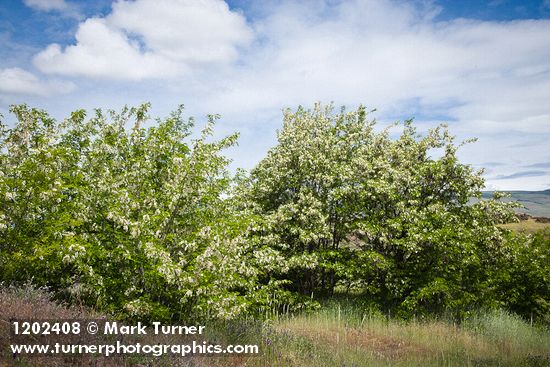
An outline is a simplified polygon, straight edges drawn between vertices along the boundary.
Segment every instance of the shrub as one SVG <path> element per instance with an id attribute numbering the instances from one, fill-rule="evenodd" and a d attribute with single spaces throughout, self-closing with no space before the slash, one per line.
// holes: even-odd
<path id="1" fill-rule="evenodd" d="M 125 317 L 162 319 L 197 317 L 232 318 L 265 303 L 273 302 L 274 283 L 259 284 L 257 280 L 263 273 L 261 251 L 255 254 L 252 243 L 243 238 L 249 220 L 231 206 L 228 194 L 232 179 L 227 170 L 228 160 L 220 152 L 236 143 L 237 134 L 215 141 L 210 141 L 216 116 L 210 116 L 199 137 L 192 137 L 193 119 L 184 120 L 182 107 L 146 129 L 148 105 L 106 114 L 99 110 L 88 120 L 83 109 L 75 112 L 60 124 L 40 110 L 20 105 L 10 108 L 18 120 L 10 130 L 3 124 L 0 139 L 0 279 L 9 282 L 32 281 L 39 286 L 48 285 L 57 295 L 113 312 Z M 126 127 L 132 120 L 133 128 Z"/>
<path id="2" fill-rule="evenodd" d="M 264 244 L 281 253 L 286 259 L 289 269 L 276 275 L 291 282 L 290 289 L 306 294 L 317 293 L 332 293 L 337 284 L 358 287 L 379 300 L 388 307 L 398 307 L 404 316 L 432 312 L 452 311 L 458 313 L 492 302 L 495 294 L 488 286 L 488 271 L 503 242 L 501 231 L 496 224 L 513 219 L 513 204 L 495 200 L 483 200 L 471 205 L 471 197 L 480 198 L 484 182 L 480 172 L 458 161 L 457 152 L 461 144 L 457 145 L 445 126 L 439 126 L 421 137 L 410 120 L 403 123 L 400 138 L 392 139 L 387 129 L 377 132 L 364 107 L 360 107 L 355 111 L 334 113 L 332 106 L 316 105 L 312 111 L 299 107 L 295 112 L 286 110 L 282 130 L 278 132 L 278 143 L 252 172 L 244 196 L 258 218 L 256 234 Z M 433 158 L 436 150 L 442 153 L 439 158 Z"/>

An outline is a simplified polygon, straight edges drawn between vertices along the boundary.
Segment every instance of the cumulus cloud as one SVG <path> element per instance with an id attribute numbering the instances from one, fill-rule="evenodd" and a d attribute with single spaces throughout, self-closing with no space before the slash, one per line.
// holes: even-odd
<path id="1" fill-rule="evenodd" d="M 171 60 L 176 60 L 188 63 L 228 62 L 233 60 L 238 56 L 237 47 L 247 44 L 253 35 L 248 27 L 243 16 L 230 10 L 225 2 L 217 0 L 206 0 L 153 1 L 141 0 L 134 2 L 122 1 L 114 4 L 112 13 L 107 19 L 110 24 L 129 33 L 141 36 L 146 47 Z"/>
<path id="2" fill-rule="evenodd" d="M 35 56 L 34 63 L 42 72 L 66 75 L 82 75 L 90 77 L 137 80 L 153 76 L 161 78 L 175 75 L 182 71 L 180 66 L 172 61 L 150 51 L 142 51 L 138 42 L 130 40 L 127 35 L 109 26 L 104 19 L 96 18 L 90 18 L 80 25 L 76 34 L 77 44 L 63 48 L 57 44 L 52 44 Z"/>
<path id="3" fill-rule="evenodd" d="M 429 111 L 440 109 L 457 119 L 465 118 L 481 125 L 495 121 L 515 122 L 528 116 L 544 120 L 548 111 L 543 101 L 550 97 L 549 79 L 550 69 L 550 21 L 521 21 L 505 23 L 460 20 L 445 22 L 434 21 L 437 9 L 421 11 L 411 6 L 396 6 L 394 2 L 371 1 L 348 1 L 333 6 L 317 7 L 294 5 L 275 7 L 269 16 L 256 24 L 260 38 L 267 40 L 266 47 L 260 48 L 233 82 L 230 93 L 223 89 L 221 98 L 231 104 L 236 103 L 242 96 L 254 98 L 258 103 L 279 105 L 298 100 L 309 99 L 335 100 L 347 103 L 364 102 L 382 109 L 390 108 L 398 110 L 412 101 Z M 258 80 L 263 83 L 258 89 Z"/>
<path id="4" fill-rule="evenodd" d="M 522 165 L 550 158 L 546 143 L 550 137 L 550 48 L 550 20 L 520 20 L 505 22 L 459 19 L 439 21 L 437 7 L 418 8 L 408 4 L 386 1 L 347 1 L 333 5 L 323 2 L 316 7 L 290 3 L 276 5 L 254 24 L 258 38 L 263 40 L 263 45 L 247 58 L 246 66 L 221 81 L 219 86 L 212 88 L 204 103 L 239 113 L 255 114 L 259 107 L 277 109 L 283 106 L 309 105 L 316 100 L 329 101 L 350 105 L 364 103 L 381 111 L 378 116 L 383 120 L 416 115 L 418 123 L 422 124 L 422 119 L 450 122 L 451 131 L 462 138 L 479 136 L 479 142 L 465 147 L 462 154 L 464 160 L 471 163 L 489 161 L 503 163 L 494 170 L 500 173 L 520 171 Z M 498 180 L 488 176 L 488 182 L 504 189 L 523 187 L 541 189 L 550 178 L 548 174 L 529 178 L 520 175 Z"/>
<path id="5" fill-rule="evenodd" d="M 550 132 L 550 20 L 489 21 L 465 19 L 442 20 L 437 16 L 442 9 L 431 2 L 415 2 L 372 0 L 327 1 L 266 1 L 250 5 L 248 19 L 219 0 L 115 1 L 110 14 L 100 18 L 91 18 L 79 24 L 74 44 L 67 46 L 51 45 L 35 56 L 35 65 L 45 73 L 103 79 L 135 80 L 161 79 L 164 92 L 147 93 L 144 86 L 139 97 L 174 105 L 183 100 L 198 110 L 221 113 L 234 122 L 235 130 L 246 131 L 236 160 L 251 162 L 251 157 L 262 157 L 261 150 L 273 143 L 273 133 L 259 135 L 259 124 L 265 133 L 278 127 L 281 108 L 322 101 L 351 106 L 361 103 L 378 109 L 377 117 L 383 121 L 415 116 L 421 126 L 433 126 L 435 121 L 448 121 L 452 131 L 462 137 L 479 136 L 479 142 L 465 147 L 461 156 L 469 163 L 496 162 L 489 184 L 505 189 L 521 186 L 537 189 L 550 180 L 550 176 L 496 178 L 525 170 L 526 165 L 550 160 L 547 144 Z"/>
<path id="6" fill-rule="evenodd" d="M 230 63 L 238 57 L 237 49 L 248 44 L 252 37 L 252 33 L 242 15 L 230 10 L 227 4 L 220 0 L 138 0 L 136 1 L 119 1 L 113 4 L 112 12 L 104 18 L 90 18 L 80 24 L 75 37 L 77 42 L 64 48 L 56 44 L 52 44 L 35 56 L 34 63 L 43 72 L 56 74 L 128 80 L 161 79 L 182 75 L 193 68 L 212 64 L 216 65 Z"/>
<path id="7" fill-rule="evenodd" d="M 0 69 L 0 93 L 5 94 L 11 94 L 32 95 L 45 96 L 58 93 L 68 93 L 75 89 L 75 85 L 69 82 L 53 81 L 41 80 L 33 74 L 20 68 L 7 68 L 3 69 Z"/>

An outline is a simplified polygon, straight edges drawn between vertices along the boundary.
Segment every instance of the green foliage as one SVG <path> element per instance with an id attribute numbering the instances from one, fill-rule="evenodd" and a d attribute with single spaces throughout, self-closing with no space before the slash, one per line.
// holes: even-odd
<path id="1" fill-rule="evenodd" d="M 503 306 L 516 313 L 528 319 L 542 321 L 550 325 L 550 230 L 546 229 L 530 235 L 508 231 L 503 248 L 503 256 L 499 257 L 497 266 L 491 277 Z"/>
<path id="2" fill-rule="evenodd" d="M 45 112 L 22 105 L 11 108 L 17 120 L 12 129 L 0 123 L 0 281 L 50 286 L 58 296 L 114 313 L 122 317 L 155 320 L 200 318 L 229 319 L 245 315 L 265 316 L 316 306 L 316 298 L 339 291 L 364 295 L 367 304 L 407 317 L 446 313 L 461 319 L 479 308 L 505 308 L 528 318 L 550 322 L 549 234 L 517 235 L 496 225 L 514 220 L 514 202 L 504 200 L 498 192 L 493 199 L 481 199 L 482 173 L 458 161 L 459 146 L 443 124 L 421 136 L 410 121 L 392 126 L 400 129 L 400 136 L 392 139 L 390 128 L 380 131 L 363 106 L 351 112 L 317 104 L 313 110 L 286 111 L 277 144 L 249 175 L 240 171 L 234 177 L 228 172 L 223 150 L 236 144 L 237 134 L 216 141 L 212 136 L 216 116 L 209 116 L 205 127 L 195 136 L 193 119 L 184 119 L 182 106 L 168 117 L 151 122 L 147 113 L 149 105 L 124 109 L 119 113 L 97 111 L 90 117 L 81 109 L 59 124 Z"/>
<path id="3" fill-rule="evenodd" d="M 252 243 L 244 238 L 248 219 L 234 210 L 226 197 L 232 179 L 226 169 L 228 160 L 219 153 L 236 143 L 237 134 L 208 143 L 216 117 L 211 115 L 199 138 L 192 138 L 193 119 L 184 120 L 182 107 L 150 128 L 141 127 L 147 122 L 148 105 L 105 114 L 98 110 L 88 120 L 84 111 L 77 111 L 61 123 L 57 123 L 44 112 L 22 105 L 11 108 L 18 121 L 12 129 L 4 128 L 1 142 L 0 211 L 1 246 L 0 251 L 1 280 L 11 282 L 32 279 L 34 283 L 49 286 L 66 297 L 129 317 L 159 320 L 193 315 L 199 317 L 232 318 L 271 300 L 275 282 L 260 286 L 257 281 L 264 271 L 254 253 Z M 134 127 L 126 128 L 131 120 Z"/>
<path id="4" fill-rule="evenodd" d="M 307 294 L 314 292 L 332 292 L 337 284 L 363 289 L 388 307 L 398 307 L 402 315 L 450 311 L 460 313 L 493 302 L 496 293 L 488 285 L 489 269 L 504 240 L 496 224 L 512 220 L 514 203 L 506 203 L 493 198 L 470 205 L 470 198 L 480 197 L 484 183 L 481 172 L 459 162 L 456 154 L 458 147 L 444 125 L 431 130 L 424 136 L 418 134 L 411 121 L 405 121 L 399 139 L 391 139 L 388 130 L 375 131 L 375 121 L 369 121 L 367 111 L 362 107 L 355 111 L 334 113 L 331 106 L 316 105 L 313 110 L 286 111 L 282 130 L 278 133 L 278 143 L 252 172 L 246 198 L 259 218 L 257 235 L 263 242 L 286 257 L 288 269 L 277 276 L 292 281 L 291 289 Z M 441 152 L 439 159 L 433 157 L 436 151 Z"/>

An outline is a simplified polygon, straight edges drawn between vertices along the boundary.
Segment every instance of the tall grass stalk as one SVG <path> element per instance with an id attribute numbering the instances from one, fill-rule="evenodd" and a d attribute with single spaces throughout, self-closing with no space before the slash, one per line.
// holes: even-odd
<path id="1" fill-rule="evenodd" d="M 390 318 L 372 309 L 358 307 L 340 302 L 326 305 L 316 312 L 297 315 L 286 315 L 278 319 L 275 324 L 279 337 L 278 346 L 284 350 L 288 358 L 269 361 L 264 360 L 268 365 L 285 366 L 395 366 L 550 366 L 550 329 L 543 327 L 534 327 L 519 317 L 503 311 L 483 311 L 466 320 L 460 325 L 448 319 L 415 320 L 405 321 Z"/>

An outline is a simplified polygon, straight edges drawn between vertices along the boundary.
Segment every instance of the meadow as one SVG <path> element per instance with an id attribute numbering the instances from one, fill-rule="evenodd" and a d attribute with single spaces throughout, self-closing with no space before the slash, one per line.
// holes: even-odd
<path id="1" fill-rule="evenodd" d="M 550 333 L 547 328 L 533 327 L 519 317 L 502 311 L 482 312 L 463 321 L 460 325 L 444 319 L 432 319 L 403 321 L 335 302 L 318 313 L 281 318 L 276 323 L 278 350 L 283 352 L 278 360 L 276 354 L 264 365 L 277 366 L 544 366 L 550 364 Z"/>
<path id="2" fill-rule="evenodd" d="M 544 230 L 550 227 L 550 223 L 539 222 L 532 218 L 525 220 L 521 220 L 517 222 L 513 223 L 509 223 L 501 225 L 501 227 L 513 230 L 518 232 L 525 233 L 533 233 Z"/>
<path id="3" fill-rule="evenodd" d="M 504 311 L 486 311 L 477 313 L 459 323 L 446 317 L 408 320 L 404 321 L 376 311 L 360 303 L 357 298 L 337 297 L 325 301 L 320 310 L 295 314 L 276 314 L 258 328 L 253 327 L 246 330 L 239 336 L 242 341 L 260 344 L 261 354 L 257 356 L 235 355 L 228 357 L 176 357 L 172 356 L 150 357 L 143 355 L 129 355 L 108 357 L 75 355 L 61 358 L 32 356 L 14 356 L 8 352 L 9 318 L 65 319 L 70 318 L 95 319 L 103 316 L 91 310 L 54 303 L 47 292 L 28 287 L 18 289 L 8 288 L 0 289 L 0 365 L 23 366 L 193 366 L 263 366 L 267 367 L 334 366 L 509 366 L 541 367 L 550 365 L 550 331 L 547 326 L 533 325 L 517 316 Z M 208 338 L 217 339 L 224 337 L 215 331 Z M 162 343 L 176 343 L 175 338 L 164 338 Z M 148 339 L 140 339 L 143 344 Z"/>

